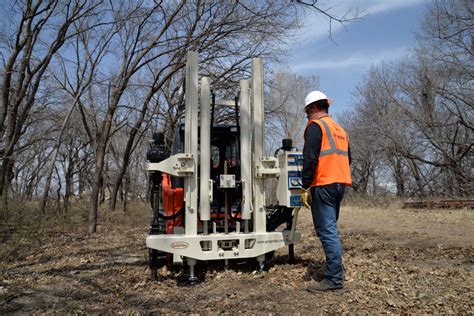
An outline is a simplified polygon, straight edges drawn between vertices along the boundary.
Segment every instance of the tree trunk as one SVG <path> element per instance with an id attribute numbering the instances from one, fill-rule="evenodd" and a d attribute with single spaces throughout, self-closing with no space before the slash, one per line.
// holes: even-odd
<path id="1" fill-rule="evenodd" d="M 395 182 L 396 180 L 397 194 L 396 192 L 397 197 L 401 197 L 404 195 L 405 187 L 405 180 L 403 174 L 403 167 L 401 163 L 401 159 L 397 157 L 393 157 L 393 159 L 389 156 L 389 160 L 392 164 L 394 172 Z"/>
<path id="2" fill-rule="evenodd" d="M 104 182 L 104 178 L 102 175 L 102 177 L 99 189 L 99 197 L 98 201 L 99 205 L 103 204 L 105 200 L 105 189 Z"/>
<path id="3" fill-rule="evenodd" d="M 35 187 L 37 187 L 38 184 L 36 180 L 36 175 L 32 175 L 32 176 L 26 184 L 26 186 L 23 195 L 28 199 L 32 199 Z"/>
<path id="4" fill-rule="evenodd" d="M 413 159 L 408 160 L 410 161 L 411 170 L 417 186 L 418 195 L 423 198 L 424 196 L 425 198 L 424 188 L 421 177 L 419 171 L 418 167 Z"/>
<path id="5" fill-rule="evenodd" d="M 99 189 L 101 180 L 101 176 L 98 170 L 96 173 L 94 177 L 94 180 L 91 192 L 90 203 L 90 207 L 88 219 L 88 234 L 92 234 L 96 232 L 97 222 L 98 207 Z"/>
<path id="6" fill-rule="evenodd" d="M 7 179 L 9 176 L 8 171 L 8 167 L 10 159 L 11 158 L 5 157 L 3 157 L 3 160 L 2 165 L 0 171 L 0 196 L 7 195 L 7 191 L 5 188 L 7 185 Z"/>
<path id="7" fill-rule="evenodd" d="M 130 173 L 128 173 L 125 175 L 123 189 L 124 189 L 123 210 L 125 212 L 127 212 L 128 206 L 128 195 L 130 188 Z"/>
<path id="8" fill-rule="evenodd" d="M 57 198 L 57 215 L 60 215 L 61 213 L 61 200 L 60 202 L 61 197 L 61 193 L 62 185 L 61 178 L 58 171 L 57 167 L 55 167 L 55 171 L 58 179 L 58 187 L 56 192 Z"/>
<path id="9" fill-rule="evenodd" d="M 121 202 L 123 202 L 124 198 L 123 185 L 121 185 L 118 192 L 119 194 L 118 196 Z"/>
<path id="10" fill-rule="evenodd" d="M 111 212 L 115 212 L 116 208 L 116 204 L 117 198 L 121 189 L 122 185 L 121 184 L 123 176 L 124 173 L 122 172 L 123 168 L 123 166 L 122 166 L 118 176 L 117 177 L 112 188 L 109 204 L 109 211 Z M 122 196 L 122 200 L 123 202 L 123 198 Z"/>
<path id="11" fill-rule="evenodd" d="M 5 157 L 3 161 L 2 167 L 1 170 L 3 179 L 5 179 L 1 185 L 2 185 L 3 193 L 0 197 L 2 198 L 2 204 L 1 202 L 4 212 L 5 219 L 8 215 L 8 193 L 13 173 L 13 160 Z"/>
<path id="12" fill-rule="evenodd" d="M 73 193 L 73 173 L 74 165 L 72 159 L 70 158 L 68 162 L 67 171 L 66 169 L 65 178 L 65 184 L 64 205 L 64 211 L 66 215 L 68 213 L 69 203 L 69 199 L 70 197 Z"/>
<path id="13" fill-rule="evenodd" d="M 96 171 L 94 175 L 94 179 L 92 185 L 89 215 L 88 218 L 88 233 L 91 234 L 96 233 L 98 211 L 99 199 L 100 192 L 103 186 L 103 179 L 102 175 L 105 156 L 105 145 L 104 148 L 99 149 L 98 155 L 96 163 Z"/>
<path id="14" fill-rule="evenodd" d="M 99 200 L 99 194 L 103 186 L 103 175 L 105 163 L 106 150 L 110 135 L 110 131 L 114 114 L 116 109 L 113 105 L 108 111 L 97 142 L 96 159 L 96 168 L 92 187 L 90 205 L 89 215 L 88 220 L 88 233 L 92 234 L 96 232 Z M 115 95 L 112 99 L 112 104 L 118 104 L 119 96 Z"/>
<path id="15" fill-rule="evenodd" d="M 374 171 L 373 169 L 372 174 L 372 196 L 376 196 L 377 192 L 376 185 L 377 187 L 376 178 L 375 169 Z"/>
<path id="16" fill-rule="evenodd" d="M 102 175 L 105 157 L 106 144 L 106 140 L 99 142 L 99 147 L 97 151 L 96 164 L 96 168 L 92 185 L 90 205 L 89 215 L 88 220 L 88 233 L 92 234 L 96 232 L 97 220 L 99 200 L 99 194 L 103 185 L 103 179 Z"/>
<path id="17" fill-rule="evenodd" d="M 84 192 L 86 187 L 87 168 L 85 167 L 87 163 L 87 159 L 85 155 L 82 159 L 82 164 L 83 162 L 84 167 L 82 167 L 78 173 L 78 194 L 81 199 Z"/>
<path id="18" fill-rule="evenodd" d="M 127 149 L 125 150 L 123 163 L 122 164 L 118 175 L 113 185 L 109 205 L 109 211 L 114 212 L 116 209 L 116 202 L 119 190 L 121 189 L 122 185 L 123 178 L 126 174 L 129 163 L 130 155 L 131 155 L 129 146 L 127 144 Z M 123 190 L 126 190 L 125 186 L 124 186 Z"/>

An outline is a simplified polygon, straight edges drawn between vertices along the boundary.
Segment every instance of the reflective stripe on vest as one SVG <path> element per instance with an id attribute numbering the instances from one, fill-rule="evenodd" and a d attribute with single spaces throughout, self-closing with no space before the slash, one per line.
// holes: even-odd
<path id="1" fill-rule="evenodd" d="M 331 132 L 329 127 L 325 121 L 321 119 L 317 120 L 322 123 L 325 129 L 328 140 L 330 144 L 330 149 L 320 151 L 320 157 L 321 157 L 335 153 L 340 154 L 338 155 L 348 156 L 348 152 L 340 149 L 337 149 Z"/>

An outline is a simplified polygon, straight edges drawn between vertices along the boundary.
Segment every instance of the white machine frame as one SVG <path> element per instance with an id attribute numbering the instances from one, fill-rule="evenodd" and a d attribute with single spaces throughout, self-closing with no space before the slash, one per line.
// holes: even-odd
<path id="1" fill-rule="evenodd" d="M 218 233 L 214 224 L 212 233 L 208 233 L 208 223 L 210 219 L 210 204 L 212 200 L 212 186 L 216 184 L 210 179 L 209 163 L 210 159 L 210 79 L 203 76 L 199 85 L 198 78 L 198 53 L 188 51 L 186 71 L 185 110 L 185 140 L 184 153 L 176 154 L 161 162 L 148 164 L 147 170 L 164 172 L 177 177 L 184 177 L 185 205 L 185 221 L 184 232 L 165 235 L 149 235 L 146 240 L 146 247 L 166 252 L 185 258 L 192 274 L 196 260 L 215 260 L 222 259 L 255 258 L 262 264 L 267 253 L 301 240 L 301 233 L 293 228 L 279 232 L 266 232 L 265 179 L 279 176 L 278 159 L 264 155 L 264 117 L 263 66 L 259 57 L 252 60 L 252 80 L 241 80 L 239 100 L 240 108 L 240 128 L 242 199 L 241 218 L 244 224 L 242 231 L 239 224 L 234 232 Z M 203 227 L 203 233 L 198 233 L 198 215 Z M 249 231 L 249 220 L 253 220 L 253 231 Z M 198 125 L 200 125 L 200 141 L 198 149 Z M 200 176 L 198 189 L 198 166 L 200 166 Z"/>

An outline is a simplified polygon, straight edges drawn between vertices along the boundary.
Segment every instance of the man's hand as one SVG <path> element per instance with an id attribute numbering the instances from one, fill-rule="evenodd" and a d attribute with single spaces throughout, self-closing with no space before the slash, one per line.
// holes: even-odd
<path id="1" fill-rule="evenodd" d="M 302 188 L 301 191 L 302 201 L 303 205 L 309 209 L 311 209 L 311 197 L 310 190 L 308 189 L 306 190 Z"/>

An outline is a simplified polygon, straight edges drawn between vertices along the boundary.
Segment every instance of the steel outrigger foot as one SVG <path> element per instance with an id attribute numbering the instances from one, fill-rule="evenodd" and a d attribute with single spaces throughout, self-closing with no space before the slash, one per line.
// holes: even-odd
<path id="1" fill-rule="evenodd" d="M 192 286 L 197 284 L 201 282 L 200 281 L 196 276 L 192 275 L 191 274 L 188 278 L 187 283 L 188 285 Z"/>
<path id="2" fill-rule="evenodd" d="M 265 254 L 257 257 L 258 269 L 257 271 L 260 273 L 264 273 L 266 272 L 265 269 L 266 268 L 265 263 Z"/>
<path id="3" fill-rule="evenodd" d="M 197 261 L 194 259 L 190 258 L 186 258 L 189 268 L 189 275 L 187 280 L 187 284 L 190 285 L 195 285 L 199 283 L 200 282 L 196 275 L 195 274 L 195 266 Z"/>

